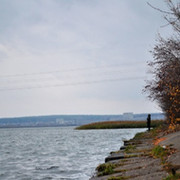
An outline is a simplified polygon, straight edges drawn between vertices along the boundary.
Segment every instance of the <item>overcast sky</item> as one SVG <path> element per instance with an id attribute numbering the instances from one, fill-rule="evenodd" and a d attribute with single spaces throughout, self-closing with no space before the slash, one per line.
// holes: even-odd
<path id="1" fill-rule="evenodd" d="M 60 114 L 120 114 L 124 112 L 144 113 L 161 112 L 160 108 L 154 102 L 150 102 L 142 92 L 146 79 L 150 78 L 148 72 L 147 61 L 152 60 L 152 56 L 149 52 L 153 48 L 158 32 L 164 36 L 168 36 L 172 33 L 169 27 L 161 28 L 166 24 L 161 13 L 151 8 L 145 0 L 33 0 L 29 1 L 23 0 L 0 0 L 0 117 Z M 153 5 L 162 9 L 167 9 L 164 0 L 147 0 Z"/>

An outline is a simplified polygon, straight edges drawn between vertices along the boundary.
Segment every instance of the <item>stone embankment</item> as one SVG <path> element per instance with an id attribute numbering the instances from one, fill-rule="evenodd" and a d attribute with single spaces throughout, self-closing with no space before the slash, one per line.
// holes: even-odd
<path id="1" fill-rule="evenodd" d="M 167 136 L 160 134 L 155 140 L 153 136 L 152 138 L 152 133 L 148 132 L 142 135 L 144 137 L 136 138 L 132 139 L 128 141 L 124 141 L 124 146 L 120 148 L 120 150 L 116 152 L 111 152 L 109 156 L 105 158 L 105 163 L 98 166 L 96 175 L 89 180 L 121 180 L 125 179 L 142 180 L 159 180 L 164 179 L 172 174 L 175 176 L 176 174 L 180 175 L 180 130 L 179 132 L 168 134 Z M 155 152 L 155 154 L 161 153 L 160 154 L 159 158 L 154 156 L 152 153 L 156 146 L 162 148 L 162 152 Z"/>

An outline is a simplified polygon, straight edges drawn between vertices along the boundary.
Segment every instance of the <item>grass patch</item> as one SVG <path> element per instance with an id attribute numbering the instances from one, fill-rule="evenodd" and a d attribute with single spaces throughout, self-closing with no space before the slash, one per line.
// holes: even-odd
<path id="1" fill-rule="evenodd" d="M 114 168 L 117 167 L 113 164 L 109 163 L 103 163 L 105 164 L 101 164 L 95 169 L 98 171 L 97 176 L 100 176 L 112 174 L 114 173 Z"/>
<path id="2" fill-rule="evenodd" d="M 144 138 L 146 132 L 139 132 L 141 133 L 137 133 L 134 137 L 133 139 L 137 139 L 136 140 Z"/>
<path id="3" fill-rule="evenodd" d="M 160 122 L 162 123 L 161 125 L 156 125 L 158 126 L 154 128 L 149 131 L 137 133 L 134 137 L 133 139 L 137 140 L 142 139 L 146 139 L 147 137 L 147 139 L 151 138 L 155 138 L 162 130 L 161 131 L 162 127 L 162 126 L 164 121 Z"/>
<path id="4" fill-rule="evenodd" d="M 125 155 L 125 158 L 132 158 L 141 156 L 142 155 L 135 154 L 131 154 L 129 155 Z"/>
<path id="5" fill-rule="evenodd" d="M 123 172 L 127 171 L 123 169 L 124 170 L 118 170 L 118 171 L 114 169 L 117 167 L 119 167 L 123 165 L 122 163 L 113 164 L 111 163 L 102 163 L 104 164 L 100 164 L 96 169 L 97 173 L 97 176 L 101 176 L 108 175 L 119 172 Z"/>
<path id="6" fill-rule="evenodd" d="M 171 174 L 170 175 L 163 179 L 164 180 L 179 180 L 180 178 L 180 174 L 174 174 L 176 175 Z"/>
<path id="7" fill-rule="evenodd" d="M 129 179 L 129 177 L 122 176 L 120 177 L 111 176 L 113 177 L 108 178 L 108 180 L 122 180 Z"/>
<path id="8" fill-rule="evenodd" d="M 128 128 L 146 128 L 147 126 L 147 121 L 107 121 L 105 122 L 98 122 L 85 125 L 80 126 L 75 129 L 81 130 L 96 129 L 111 129 Z M 155 120 L 151 121 L 151 126 L 152 128 L 157 127 L 163 124 L 164 122 L 164 120 Z"/>
<path id="9" fill-rule="evenodd" d="M 124 152 L 127 153 L 132 153 L 136 148 L 136 146 L 134 145 L 129 145 L 125 148 Z"/>
<path id="10" fill-rule="evenodd" d="M 124 163 L 129 161 L 126 159 L 122 159 L 121 162 Z"/>
<path id="11" fill-rule="evenodd" d="M 159 158 L 162 160 L 162 164 L 164 162 L 166 157 L 167 157 L 168 152 L 167 149 L 164 148 L 159 145 L 158 145 L 153 148 L 151 153 L 154 157 Z"/>

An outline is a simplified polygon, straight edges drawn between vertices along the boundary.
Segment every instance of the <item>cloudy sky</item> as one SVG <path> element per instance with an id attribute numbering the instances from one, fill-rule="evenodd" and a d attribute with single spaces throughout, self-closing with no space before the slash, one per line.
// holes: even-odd
<path id="1" fill-rule="evenodd" d="M 145 81 L 151 77 L 147 72 L 148 68 L 146 62 L 152 60 L 152 56 L 149 52 L 153 47 L 158 33 L 168 37 L 171 33 L 170 27 L 162 28 L 166 23 L 163 18 L 161 13 L 148 6 L 146 1 L 142 0 L 33 0 L 29 1 L 23 0 L 0 0 L 0 117 L 26 116 L 33 115 L 68 114 L 120 114 L 124 112 L 145 113 L 161 111 L 154 102 L 150 102 L 142 92 Z M 147 0 L 153 5 L 162 9 L 167 9 L 164 0 Z"/>

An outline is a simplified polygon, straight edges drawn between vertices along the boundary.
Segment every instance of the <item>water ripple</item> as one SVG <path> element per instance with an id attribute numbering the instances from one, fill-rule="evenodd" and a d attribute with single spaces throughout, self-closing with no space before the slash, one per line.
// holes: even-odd
<path id="1" fill-rule="evenodd" d="M 135 132 L 144 131 L 143 129 L 133 129 L 129 130 L 125 129 L 119 130 L 98 130 L 78 131 L 73 129 L 73 127 L 61 127 L 59 128 L 18 128 L 0 129 L 0 180 L 10 180 L 14 179 L 21 180 L 46 180 L 50 179 L 57 180 L 88 180 L 93 174 L 96 166 L 100 163 L 104 162 L 104 158 L 112 151 L 118 150 L 122 143 L 122 139 L 128 139 L 134 136 Z"/>

